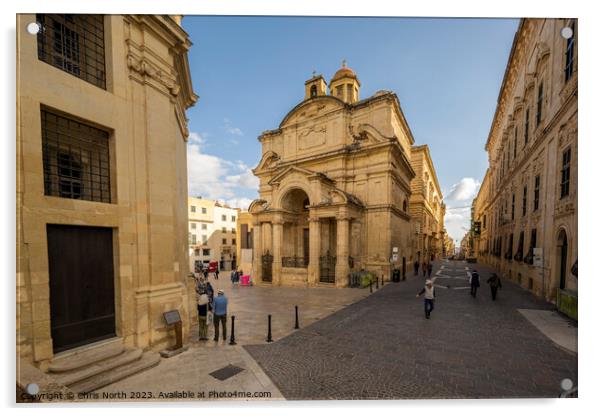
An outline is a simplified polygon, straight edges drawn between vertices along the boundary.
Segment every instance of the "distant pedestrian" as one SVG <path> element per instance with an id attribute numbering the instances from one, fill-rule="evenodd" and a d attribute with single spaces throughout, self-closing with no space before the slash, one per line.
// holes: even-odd
<path id="1" fill-rule="evenodd" d="M 199 340 L 204 341 L 208 340 L 207 334 L 208 332 L 208 306 L 209 302 L 208 297 L 206 293 L 201 293 L 203 294 L 197 295 L 197 309 L 198 313 L 199 333 Z"/>
<path id="2" fill-rule="evenodd" d="M 419 269 L 420 265 L 417 259 L 414 263 L 414 276 L 417 276 L 418 274 Z"/>
<path id="3" fill-rule="evenodd" d="M 220 289 L 216 298 L 214 298 L 213 307 L 214 338 L 214 341 L 218 341 L 220 332 L 219 327 L 221 321 L 223 335 L 223 340 L 225 341 L 227 337 L 227 331 L 226 327 L 227 323 L 227 308 L 228 300 L 226 296 L 224 295 L 224 291 Z"/>
<path id="4" fill-rule="evenodd" d="M 210 311 L 214 310 L 212 308 L 214 296 L 214 290 L 212 286 L 209 281 L 206 281 L 205 286 L 208 298 L 209 305 L 209 309 Z"/>
<path id="5" fill-rule="evenodd" d="M 232 284 L 233 287 L 237 282 L 238 282 L 239 278 L 238 270 L 234 269 L 233 269 L 230 276 Z"/>
<path id="6" fill-rule="evenodd" d="M 472 298 L 476 298 L 477 290 L 480 286 L 480 278 L 478 272 L 474 268 L 469 279 L 471 290 L 470 294 L 474 297 Z"/>
<path id="7" fill-rule="evenodd" d="M 423 288 L 416 296 L 417 298 L 424 294 L 424 302 L 425 318 L 430 320 L 430 315 L 434 308 L 435 289 L 433 283 L 430 279 L 427 279 Z"/>
<path id="8" fill-rule="evenodd" d="M 422 264 L 422 272 L 424 278 L 426 276 L 427 266 L 426 262 L 424 261 Z"/>
<path id="9" fill-rule="evenodd" d="M 206 267 L 204 267 L 203 270 L 204 279 L 207 281 L 208 277 L 208 268 Z"/>
<path id="10" fill-rule="evenodd" d="M 432 263 L 430 261 L 427 266 L 427 269 L 429 278 L 430 278 L 432 273 L 433 267 Z"/>
<path id="11" fill-rule="evenodd" d="M 497 294 L 497 290 L 502 288 L 502 285 L 501 280 L 497 274 L 496 273 L 492 273 L 490 277 L 487 281 L 487 283 L 489 283 L 491 291 L 491 296 L 493 301 L 495 301 Z"/>
<path id="12" fill-rule="evenodd" d="M 219 278 L 219 270 L 217 267 L 215 270 L 215 279 L 218 280 Z"/>

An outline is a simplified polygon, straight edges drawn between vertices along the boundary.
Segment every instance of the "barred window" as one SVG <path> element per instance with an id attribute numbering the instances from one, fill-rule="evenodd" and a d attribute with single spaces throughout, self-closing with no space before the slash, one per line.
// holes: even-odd
<path id="1" fill-rule="evenodd" d="M 529 109 L 526 109 L 525 117 L 524 136 L 524 140 L 525 146 L 528 142 L 529 138 Z"/>
<path id="2" fill-rule="evenodd" d="M 538 127 L 541 122 L 542 118 L 543 96 L 543 80 L 539 85 L 538 90 L 537 105 L 536 120 L 536 124 Z"/>
<path id="3" fill-rule="evenodd" d="M 37 14 L 36 18 L 41 27 L 37 37 L 39 59 L 49 64 L 106 90 L 104 31 L 104 15 L 62 14 Z"/>
<path id="4" fill-rule="evenodd" d="M 538 174 L 535 178 L 534 189 L 534 202 L 533 211 L 537 211 L 539 207 L 539 203 L 540 183 L 540 177 Z"/>
<path id="5" fill-rule="evenodd" d="M 517 154 L 517 138 L 518 134 L 517 131 L 517 127 L 515 127 L 514 132 L 514 140 L 513 155 L 513 159 L 515 159 Z"/>
<path id="6" fill-rule="evenodd" d="M 522 214 L 523 218 L 526 214 L 527 210 L 527 195 L 528 191 L 527 186 L 524 186 L 523 191 L 523 201 L 522 210 Z"/>
<path id="7" fill-rule="evenodd" d="M 569 194 L 570 170 L 571 149 L 569 148 L 563 152 L 562 159 L 561 182 L 561 194 L 560 198 L 563 198 Z"/>
<path id="8" fill-rule="evenodd" d="M 566 45 L 565 56 L 565 82 L 569 81 L 574 71 L 573 67 L 574 57 L 575 28 L 575 24 L 574 21 L 571 25 L 571 27 L 573 34 L 571 38 L 567 39 Z"/>
<path id="9" fill-rule="evenodd" d="M 41 113 L 44 177 L 44 190 L 46 195 L 109 203 L 111 202 L 110 185 L 109 133 L 105 131 L 43 109 Z"/>

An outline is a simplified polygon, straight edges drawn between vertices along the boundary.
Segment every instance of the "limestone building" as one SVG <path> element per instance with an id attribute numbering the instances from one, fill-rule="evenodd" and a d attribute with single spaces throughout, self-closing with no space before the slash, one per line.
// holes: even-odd
<path id="1" fill-rule="evenodd" d="M 418 260 L 420 263 L 442 257 L 444 250 L 444 226 L 445 206 L 435 170 L 430 154 L 428 145 L 412 146 L 411 153 L 411 163 L 416 175 L 411 182 L 412 191 L 410 199 L 410 213 L 412 220 L 412 229 L 415 235 L 413 251 L 410 261 Z"/>
<path id="2" fill-rule="evenodd" d="M 522 19 L 517 31 L 499 96 L 494 118 L 485 148 L 489 158 L 489 167 L 474 206 L 474 217 L 481 230 L 475 238 L 479 259 L 495 267 L 506 277 L 552 302 L 567 313 L 576 315 L 577 283 L 577 176 L 578 162 L 577 91 L 578 23 L 572 19 Z"/>
<path id="3" fill-rule="evenodd" d="M 230 207 L 217 201 L 192 197 L 188 197 L 189 225 L 189 246 L 190 272 L 199 272 L 204 265 L 208 265 L 210 261 L 218 261 L 220 270 L 228 271 L 237 266 L 237 254 L 236 250 L 237 240 L 237 223 L 240 209 Z"/>
<path id="4" fill-rule="evenodd" d="M 414 140 L 395 93 L 381 90 L 369 98 L 360 99 L 360 81 L 353 70 L 343 64 L 327 85 L 321 74 L 305 82 L 305 98 L 287 114 L 276 129 L 265 132 L 258 138 L 262 145 L 262 157 L 254 172 L 260 181 L 259 198 L 250 204 L 249 211 L 253 217 L 253 266 L 255 279 L 274 284 L 347 286 L 349 271 L 364 269 L 389 278 L 392 268 L 404 269 L 414 251 L 409 209 L 411 182 L 415 175 L 411 162 L 411 150 Z"/>
<path id="5" fill-rule="evenodd" d="M 253 274 L 253 216 L 247 211 L 241 211 L 238 216 L 237 227 L 236 254 L 238 260 L 238 266 L 239 270 L 242 270 L 243 274 Z"/>
<path id="6" fill-rule="evenodd" d="M 132 15 L 60 15 L 25 14 L 17 16 L 17 311 L 17 351 L 22 358 L 46 370 L 65 354 L 99 346 L 100 340 L 122 345 L 127 349 L 155 350 L 174 344 L 173 331 L 166 326 L 162 313 L 176 308 L 181 314 L 186 338 L 189 322 L 187 226 L 187 173 L 186 144 L 188 133 L 185 110 L 198 100 L 192 89 L 187 57 L 191 42 L 180 24 L 180 17 Z M 38 35 L 29 34 L 26 26 L 38 21 Z"/>

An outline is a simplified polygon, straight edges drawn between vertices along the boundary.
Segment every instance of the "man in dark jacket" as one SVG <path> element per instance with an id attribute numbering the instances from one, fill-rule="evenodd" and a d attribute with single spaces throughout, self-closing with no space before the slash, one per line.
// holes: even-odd
<path id="1" fill-rule="evenodd" d="M 502 287 L 501 280 L 497 274 L 496 273 L 492 273 L 490 277 L 486 282 L 490 285 L 492 300 L 495 301 L 497 293 L 498 288 L 501 289 Z"/>
<path id="2" fill-rule="evenodd" d="M 432 273 L 433 267 L 432 263 L 430 261 L 427 266 L 428 276 L 430 278 Z"/>
<path id="3" fill-rule="evenodd" d="M 471 292 L 470 293 L 473 298 L 476 298 L 477 290 L 480 285 L 479 275 L 475 268 L 473 270 L 470 279 Z"/>
<path id="4" fill-rule="evenodd" d="M 414 276 L 417 276 L 418 274 L 420 264 L 419 263 L 417 259 L 414 263 Z"/>

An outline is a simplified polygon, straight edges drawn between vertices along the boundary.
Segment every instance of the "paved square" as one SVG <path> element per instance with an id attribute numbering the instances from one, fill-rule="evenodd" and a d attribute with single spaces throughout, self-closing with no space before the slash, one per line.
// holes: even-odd
<path id="1" fill-rule="evenodd" d="M 562 349 L 545 336 L 520 314 L 517 309 L 552 309 L 550 305 L 539 300 L 526 291 L 505 280 L 495 302 L 491 301 L 487 281 L 488 275 L 486 267 L 460 262 L 436 262 L 433 277 L 437 286 L 435 308 L 429 321 L 424 318 L 422 299 L 415 298 L 425 279 L 412 277 L 406 282 L 388 284 L 374 294 L 272 344 L 245 346 L 286 398 L 295 400 L 320 399 L 477 398 L 559 397 L 561 379 L 570 378 L 577 386 L 577 356 Z M 467 266 L 481 270 L 481 287 L 475 300 L 469 296 Z"/>

